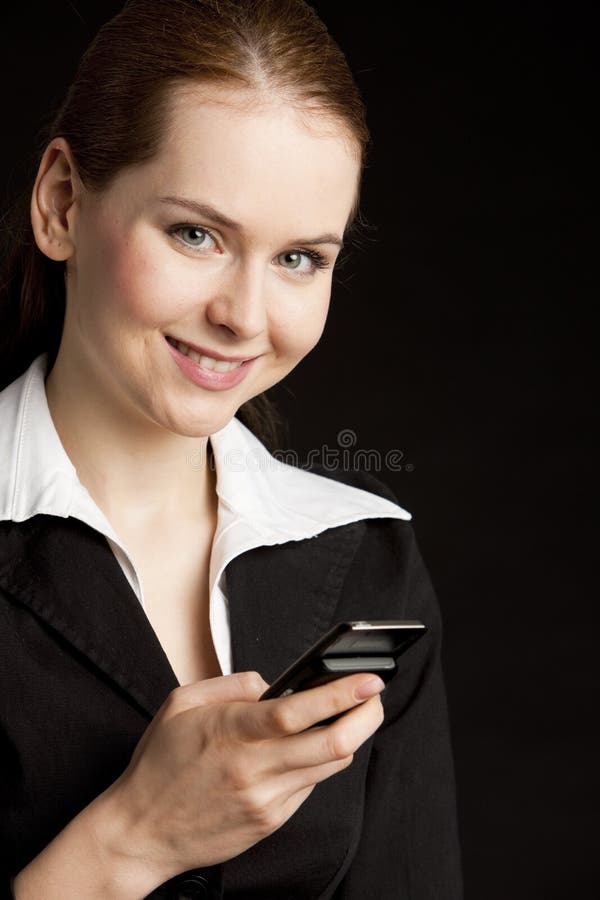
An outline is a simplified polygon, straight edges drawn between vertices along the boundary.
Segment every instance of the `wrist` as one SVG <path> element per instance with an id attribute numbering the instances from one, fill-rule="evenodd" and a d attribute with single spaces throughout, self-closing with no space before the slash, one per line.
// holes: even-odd
<path id="1" fill-rule="evenodd" d="M 143 834 L 139 825 L 130 814 L 127 802 L 121 795 L 118 781 L 112 785 L 81 813 L 88 819 L 87 826 L 92 840 L 102 861 L 102 871 L 109 873 L 111 883 L 107 884 L 102 898 L 109 896 L 125 900 L 143 898 L 176 873 L 160 870 L 151 851 L 151 844 Z"/>
<path id="2" fill-rule="evenodd" d="M 50 900 L 114 900 L 141 900 L 170 877 L 158 871 L 145 854 L 146 848 L 130 822 L 115 783 L 85 808 L 15 877 L 12 887 L 14 900 L 36 900 L 40 897 Z"/>

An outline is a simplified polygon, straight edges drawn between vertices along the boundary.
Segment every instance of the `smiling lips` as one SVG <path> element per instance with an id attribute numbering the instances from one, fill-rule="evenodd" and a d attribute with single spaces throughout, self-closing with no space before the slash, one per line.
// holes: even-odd
<path id="1" fill-rule="evenodd" d="M 217 359 L 207 355 L 174 338 L 165 336 L 168 349 L 174 361 L 184 376 L 198 387 L 211 391 L 224 391 L 235 387 L 243 381 L 249 374 L 259 357 L 239 359 Z"/>
<path id="2" fill-rule="evenodd" d="M 167 336 L 167 341 L 180 352 L 204 368 L 218 372 L 228 372 L 241 366 L 246 360 L 242 359 L 234 360 L 229 360 L 219 359 L 206 355 L 202 354 L 188 345 L 171 337 Z"/>

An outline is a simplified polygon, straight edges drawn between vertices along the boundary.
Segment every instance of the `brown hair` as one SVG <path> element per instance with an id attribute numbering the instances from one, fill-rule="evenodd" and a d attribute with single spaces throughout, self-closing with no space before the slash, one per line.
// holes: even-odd
<path id="1" fill-rule="evenodd" d="M 80 60 L 73 82 L 48 129 L 40 137 L 38 162 L 48 142 L 61 135 L 70 145 L 82 182 L 90 191 L 101 192 L 124 167 L 148 161 L 158 152 L 166 125 L 170 88 L 185 81 L 220 83 L 276 92 L 298 108 L 314 110 L 340 126 L 355 144 L 363 169 L 370 141 L 363 101 L 344 55 L 314 10 L 302 0 L 128 0 L 122 11 L 102 27 Z M 58 354 L 65 311 L 64 263 L 53 262 L 40 251 L 34 240 L 30 218 L 30 198 L 35 178 L 33 174 L 28 187 L 10 210 L 5 236 L 6 247 L 0 279 L 0 390 L 21 374 L 39 353 L 47 352 L 49 372 Z M 279 416 L 271 399 L 264 393 L 244 403 L 236 415 L 272 450 L 277 445 Z M 360 226 L 359 189 L 346 231 L 347 237 Z"/>

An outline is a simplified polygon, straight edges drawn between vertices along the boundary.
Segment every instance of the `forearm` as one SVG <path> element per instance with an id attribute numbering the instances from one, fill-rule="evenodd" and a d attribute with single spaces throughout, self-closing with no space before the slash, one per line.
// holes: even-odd
<path id="1" fill-rule="evenodd" d="M 130 851 L 131 843 L 127 821 L 113 791 L 110 788 L 79 813 L 16 877 L 13 884 L 13 893 L 15 900 L 87 900 L 141 900 L 167 879 Z"/>

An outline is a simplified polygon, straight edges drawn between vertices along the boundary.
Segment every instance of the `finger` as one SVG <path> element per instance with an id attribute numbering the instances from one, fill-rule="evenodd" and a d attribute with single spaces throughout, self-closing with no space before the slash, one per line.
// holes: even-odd
<path id="1" fill-rule="evenodd" d="M 250 706 L 240 706 L 233 703 L 229 712 L 231 716 L 231 724 L 240 738 L 247 740 L 262 740 L 300 733 L 316 723 L 320 722 L 332 715 L 346 711 L 365 699 L 361 694 L 361 689 L 374 680 L 376 693 L 383 689 L 384 683 L 378 678 L 365 673 L 358 673 L 282 698 L 266 700 Z"/>
<path id="2" fill-rule="evenodd" d="M 276 774 L 326 765 L 353 755 L 360 747 L 380 726 L 383 720 L 383 707 L 379 696 L 375 696 L 345 713 L 340 719 L 330 725 L 311 728 L 300 734 L 287 736 L 276 743 L 274 747 L 273 764 L 270 771 Z"/>
<path id="3" fill-rule="evenodd" d="M 309 795 L 317 784 L 333 776 L 351 765 L 353 761 L 353 756 L 348 756 L 343 759 L 323 764 L 318 766 L 291 771 L 279 776 L 269 783 L 263 783 L 262 790 L 270 791 L 273 798 L 272 802 L 280 804 L 285 808 L 290 805 L 295 809 Z"/>
<path id="4" fill-rule="evenodd" d="M 309 791 L 313 789 L 315 785 L 337 774 L 352 764 L 354 756 L 350 755 L 342 759 L 322 764 L 318 766 L 304 768 L 289 772 L 284 776 L 279 776 L 282 780 L 281 785 L 282 797 L 292 797 L 299 792 Z"/>
<path id="5" fill-rule="evenodd" d="M 352 761 L 352 756 L 343 761 L 338 761 L 312 769 L 310 777 L 305 773 L 309 770 L 301 770 L 289 773 L 285 776 L 263 780 L 256 789 L 254 804 L 263 810 L 269 819 L 268 832 L 278 829 L 312 792 L 316 784 L 327 779 L 349 765 Z"/>
<path id="6" fill-rule="evenodd" d="M 246 671 L 199 681 L 177 688 L 170 693 L 165 704 L 165 713 L 170 716 L 189 709 L 216 703 L 257 701 L 268 685 L 257 671 Z"/>

